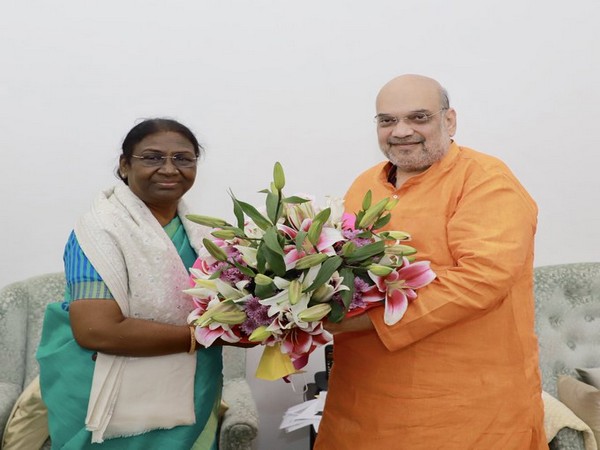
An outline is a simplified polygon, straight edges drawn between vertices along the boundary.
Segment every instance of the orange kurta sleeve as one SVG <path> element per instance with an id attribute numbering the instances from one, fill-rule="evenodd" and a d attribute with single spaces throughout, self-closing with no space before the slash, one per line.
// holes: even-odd
<path id="1" fill-rule="evenodd" d="M 418 292 L 419 299 L 411 304 L 402 320 L 394 326 L 388 326 L 383 321 L 383 313 L 379 310 L 371 310 L 370 316 L 382 341 L 389 350 L 397 350 L 443 328 L 453 326 L 457 323 L 485 313 L 504 300 L 523 275 L 526 262 L 533 258 L 533 245 L 536 226 L 536 207 L 513 178 L 496 169 L 476 173 L 464 186 L 463 194 L 457 201 L 455 213 L 448 217 L 446 227 L 447 245 L 454 264 L 449 267 L 440 267 L 437 271 L 438 278 L 429 286 Z M 431 233 L 426 228 L 415 232 L 420 234 L 419 240 L 427 240 Z M 425 202 L 436 202 L 431 198 L 424 198 Z"/>

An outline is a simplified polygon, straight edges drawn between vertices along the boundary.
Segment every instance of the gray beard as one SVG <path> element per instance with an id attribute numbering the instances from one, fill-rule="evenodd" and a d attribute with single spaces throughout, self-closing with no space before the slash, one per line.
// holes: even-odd
<path id="1" fill-rule="evenodd" d="M 409 157 L 403 157 L 401 152 L 395 152 L 392 145 L 382 151 L 389 161 L 397 167 L 400 171 L 409 173 L 412 172 L 421 172 L 427 169 L 434 163 L 442 159 L 446 152 L 442 150 L 432 150 L 422 144 L 423 146 L 420 152 L 416 155 L 412 155 Z"/>

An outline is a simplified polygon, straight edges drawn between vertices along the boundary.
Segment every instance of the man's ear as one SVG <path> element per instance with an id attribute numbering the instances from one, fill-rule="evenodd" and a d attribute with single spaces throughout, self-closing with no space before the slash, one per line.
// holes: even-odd
<path id="1" fill-rule="evenodd" d="M 444 120 L 444 123 L 446 127 L 448 133 L 451 137 L 455 135 L 457 123 L 456 111 L 452 108 L 449 108 L 446 112 Z"/>

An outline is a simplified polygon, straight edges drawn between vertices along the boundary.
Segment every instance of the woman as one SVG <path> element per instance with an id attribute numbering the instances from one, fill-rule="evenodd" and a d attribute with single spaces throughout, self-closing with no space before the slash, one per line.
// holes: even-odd
<path id="1" fill-rule="evenodd" d="M 50 435 L 54 449 L 108 448 L 113 449 L 216 449 L 217 417 L 222 385 L 222 359 L 220 346 L 197 349 L 193 329 L 186 324 L 186 316 L 192 308 L 190 297 L 182 293 L 189 283 L 187 270 L 194 262 L 205 230 L 184 218 L 187 212 L 181 198 L 193 185 L 201 148 L 192 132 L 182 124 L 169 119 L 150 119 L 136 125 L 123 140 L 118 175 L 124 183 L 107 190 L 98 197 L 90 211 L 81 217 L 68 241 L 64 255 L 67 284 L 64 303 L 51 305 L 47 308 L 39 351 L 40 379 L 43 399 L 48 408 Z"/>

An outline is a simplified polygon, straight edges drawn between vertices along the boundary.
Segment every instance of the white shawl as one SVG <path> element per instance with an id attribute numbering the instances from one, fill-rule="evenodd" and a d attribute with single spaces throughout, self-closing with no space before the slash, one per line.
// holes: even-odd
<path id="1" fill-rule="evenodd" d="M 183 325 L 191 308 L 190 297 L 182 293 L 189 283 L 188 272 L 171 241 L 145 204 L 123 184 L 103 191 L 93 204 L 91 211 L 83 216 L 75 226 L 75 233 L 84 252 L 104 280 L 125 316 Z M 125 357 L 98 353 L 95 366 L 85 427 L 92 432 L 92 443 L 100 442 L 108 438 L 137 435 L 153 429 L 167 429 L 180 425 L 195 424 L 194 397 L 194 382 L 196 356 L 183 353 L 153 357 Z M 178 212 L 193 248 L 197 251 L 206 229 L 185 219 L 188 212 L 182 200 L 178 207 Z"/>

